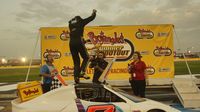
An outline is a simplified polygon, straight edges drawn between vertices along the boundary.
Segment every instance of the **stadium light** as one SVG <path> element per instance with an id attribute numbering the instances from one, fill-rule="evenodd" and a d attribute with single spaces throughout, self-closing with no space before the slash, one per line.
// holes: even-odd
<path id="1" fill-rule="evenodd" d="M 4 58 L 2 58 L 1 61 L 3 64 L 7 63 L 7 60 Z"/>
<path id="2" fill-rule="evenodd" d="M 26 57 L 22 57 L 21 60 L 24 64 L 26 61 Z"/>

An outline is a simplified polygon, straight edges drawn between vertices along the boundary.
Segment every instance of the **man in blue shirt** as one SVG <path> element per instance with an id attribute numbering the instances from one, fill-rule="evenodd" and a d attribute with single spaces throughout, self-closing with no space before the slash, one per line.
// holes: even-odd
<path id="1" fill-rule="evenodd" d="M 52 77 L 55 75 L 51 72 L 55 69 L 55 66 L 53 64 L 54 60 L 52 55 L 47 55 L 46 58 L 46 64 L 43 65 L 40 70 L 40 75 L 43 76 L 43 86 L 42 84 L 43 93 L 45 93 L 49 91 L 50 91 L 52 83 Z"/>

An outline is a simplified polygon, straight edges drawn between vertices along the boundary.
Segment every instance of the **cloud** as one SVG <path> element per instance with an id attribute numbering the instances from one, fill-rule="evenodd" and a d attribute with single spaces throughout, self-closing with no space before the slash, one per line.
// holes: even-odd
<path id="1" fill-rule="evenodd" d="M 38 31 L 40 27 L 59 27 L 68 26 L 68 22 L 73 16 L 79 15 L 84 18 L 89 16 L 93 9 L 97 9 L 97 16 L 95 20 L 88 25 L 131 25 L 164 24 L 174 24 L 179 38 L 181 38 L 181 42 L 185 45 L 182 47 L 187 47 L 192 45 L 193 42 L 195 44 L 200 43 L 199 41 L 200 21 L 200 1 L 196 0 L 152 0 L 154 1 L 146 0 L 75 0 L 61 0 L 57 1 L 53 0 L 20 0 L 18 8 L 13 8 L 12 13 L 4 11 L 6 7 L 1 7 L 3 15 L 3 19 L 1 22 L 2 27 L 0 29 L 0 33 L 1 39 L 5 40 L 5 42 L 10 42 L 7 40 L 13 40 L 13 42 L 6 45 L 2 42 L 4 46 L 12 46 L 11 44 L 18 46 L 17 44 L 13 44 L 15 39 L 20 44 L 20 48 L 24 48 L 21 46 L 27 46 L 30 50 L 32 47 L 30 43 L 37 37 Z M 28 46 L 21 42 L 26 42 L 30 44 Z M 6 1 L 4 4 L 11 3 Z M 16 6 L 13 3 L 12 7 Z M 15 51 L 13 48 L 13 52 Z"/>
<path id="2" fill-rule="evenodd" d="M 28 56 L 26 57 L 31 58 L 34 50 L 34 46 L 38 46 L 37 47 L 37 54 L 36 52 L 35 57 L 39 58 L 38 57 L 40 56 L 38 55 L 40 50 L 39 47 L 39 42 L 37 45 L 35 44 L 36 42 L 36 38 L 32 38 L 32 39 L 29 40 L 31 41 L 23 40 L 4 40 L 3 44 L 2 42 L 1 44 L 0 53 L 1 51 L 0 57 L 2 56 L 6 56 L 8 58 L 18 58 L 24 56 Z"/>
<path id="3" fill-rule="evenodd" d="M 67 21 L 65 20 L 70 17 L 72 13 L 68 13 L 71 12 L 71 9 L 69 5 L 65 5 L 61 3 L 63 2 L 52 1 L 44 0 L 32 0 L 21 4 L 23 11 L 18 13 L 16 16 L 16 20 L 20 21 L 18 22 L 28 21 L 28 22 L 33 24 L 33 22 L 37 22 L 37 24 L 44 23 L 49 23 L 49 25 L 54 25 L 54 23 L 57 24 L 59 22 Z M 58 22 L 55 23 L 55 17 Z"/>

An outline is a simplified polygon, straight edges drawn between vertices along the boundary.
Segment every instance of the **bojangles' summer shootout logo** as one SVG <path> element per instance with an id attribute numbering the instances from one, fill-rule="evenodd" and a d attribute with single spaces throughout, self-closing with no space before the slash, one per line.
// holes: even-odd
<path id="1" fill-rule="evenodd" d="M 152 66 L 147 66 L 146 69 L 146 74 L 149 75 L 153 75 L 155 72 L 155 68 Z"/>
<path id="2" fill-rule="evenodd" d="M 151 30 L 139 29 L 138 30 L 135 34 L 136 38 L 141 39 L 152 39 L 154 36 L 154 34 Z"/>
<path id="3" fill-rule="evenodd" d="M 61 52 L 57 50 L 47 49 L 46 50 L 43 55 L 44 58 L 46 58 L 46 56 L 50 54 L 51 55 L 52 55 L 54 59 L 59 59 L 61 56 Z"/>
<path id="4" fill-rule="evenodd" d="M 157 46 L 153 53 L 154 53 L 155 56 L 170 56 L 172 54 L 172 50 L 170 48 L 166 47 L 159 47 Z"/>
<path id="5" fill-rule="evenodd" d="M 74 68 L 72 67 L 66 66 L 68 67 L 64 66 L 63 67 L 61 71 L 61 75 L 64 76 L 68 76 L 66 77 L 73 76 L 74 72 Z"/>
<path id="6" fill-rule="evenodd" d="M 67 31 L 63 30 L 63 31 L 60 35 L 60 39 L 64 41 L 66 41 L 70 38 L 69 31 Z"/>
<path id="7" fill-rule="evenodd" d="M 89 32 L 87 35 L 89 39 L 89 40 L 86 41 L 86 47 L 89 48 L 96 46 L 97 44 L 101 44 L 100 45 L 98 48 L 98 50 L 104 52 L 106 56 L 106 58 L 116 58 L 116 61 L 126 61 L 130 59 L 131 58 L 134 51 L 134 46 L 132 42 L 124 37 L 123 34 L 124 33 L 117 34 L 117 32 L 114 32 L 114 36 L 108 36 L 102 31 L 97 35 L 95 35 L 94 32 Z"/>

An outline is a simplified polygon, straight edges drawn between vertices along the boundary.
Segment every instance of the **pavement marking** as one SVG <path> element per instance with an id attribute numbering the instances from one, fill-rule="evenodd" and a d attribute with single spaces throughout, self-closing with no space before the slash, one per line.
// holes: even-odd
<path id="1" fill-rule="evenodd" d="M 2 110 L 6 107 L 1 106 L 0 105 L 0 110 Z"/>
<path id="2" fill-rule="evenodd" d="M 13 90 L 17 89 L 17 84 L 12 84 L 8 85 L 0 86 L 0 91 L 6 91 Z"/>
<path id="3" fill-rule="evenodd" d="M 0 85 L 3 85 L 8 83 L 0 83 Z"/>

